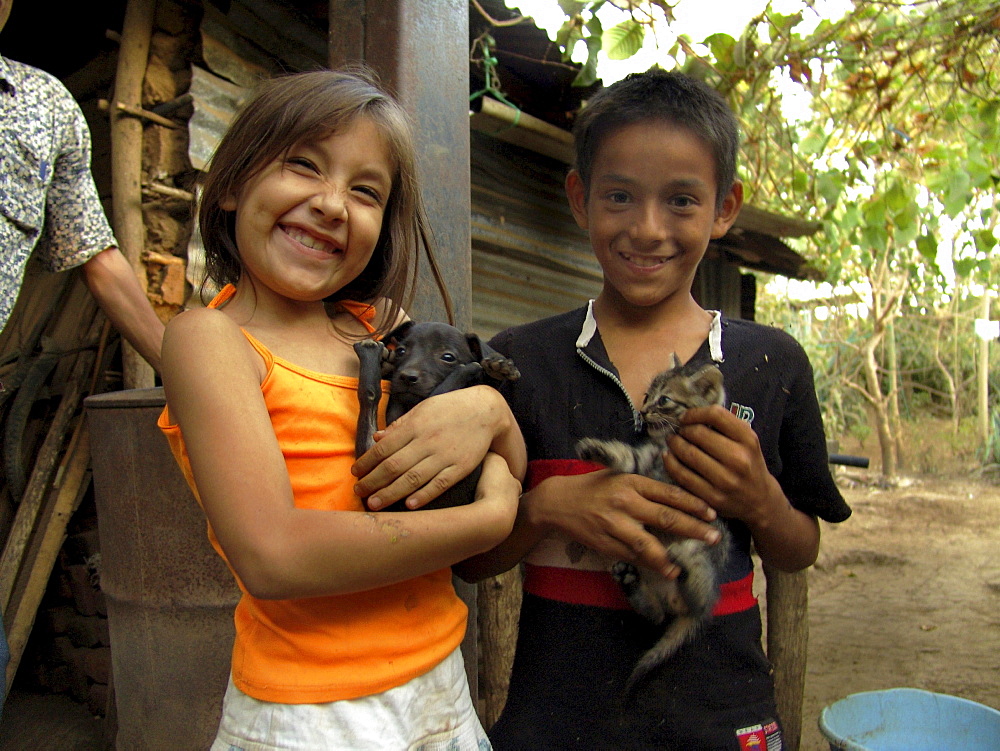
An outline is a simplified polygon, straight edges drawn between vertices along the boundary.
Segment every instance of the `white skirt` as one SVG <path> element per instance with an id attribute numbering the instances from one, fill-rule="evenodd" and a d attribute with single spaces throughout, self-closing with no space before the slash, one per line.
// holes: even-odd
<path id="1" fill-rule="evenodd" d="M 323 751 L 337 749 L 364 751 L 492 751 L 472 703 L 461 650 L 457 649 L 430 672 L 377 695 L 320 704 L 284 704 L 260 701 L 245 694 L 230 681 L 225 695 L 220 728 L 210 751 Z"/>

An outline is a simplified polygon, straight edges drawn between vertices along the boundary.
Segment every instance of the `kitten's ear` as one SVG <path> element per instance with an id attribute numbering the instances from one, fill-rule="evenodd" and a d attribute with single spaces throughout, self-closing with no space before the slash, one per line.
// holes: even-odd
<path id="1" fill-rule="evenodd" d="M 696 383 L 700 384 L 700 389 L 705 400 L 711 404 L 722 404 L 724 400 L 723 377 L 720 369 L 713 365 L 708 365 L 701 370 L 695 380 Z"/>
<path id="2" fill-rule="evenodd" d="M 672 352 L 671 368 L 674 369 L 681 368 L 682 364 L 676 352 Z"/>

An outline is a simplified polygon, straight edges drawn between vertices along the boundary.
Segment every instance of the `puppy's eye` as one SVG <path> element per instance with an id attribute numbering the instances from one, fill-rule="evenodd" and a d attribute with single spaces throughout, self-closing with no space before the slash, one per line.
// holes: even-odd
<path id="1" fill-rule="evenodd" d="M 452 364 L 457 362 L 457 357 L 453 353 L 449 352 L 443 352 L 440 358 L 443 361 L 447 363 Z"/>
<path id="2" fill-rule="evenodd" d="M 393 350 L 394 356 L 397 357 L 402 357 L 406 352 L 405 346 L 401 344 L 397 344 Z"/>

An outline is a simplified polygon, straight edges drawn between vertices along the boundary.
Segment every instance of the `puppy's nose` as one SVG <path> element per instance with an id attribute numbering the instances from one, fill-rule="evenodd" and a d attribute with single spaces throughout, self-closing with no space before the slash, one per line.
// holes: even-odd
<path id="1" fill-rule="evenodd" d="M 405 371 L 399 374 L 403 381 L 408 384 L 414 384 L 418 382 L 419 377 L 418 373 Z"/>

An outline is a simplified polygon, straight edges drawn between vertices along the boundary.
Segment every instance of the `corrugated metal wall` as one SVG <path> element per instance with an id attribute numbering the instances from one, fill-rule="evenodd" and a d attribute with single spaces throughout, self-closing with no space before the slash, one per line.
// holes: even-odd
<path id="1" fill-rule="evenodd" d="M 509 326 L 527 322 L 580 306 L 599 292 L 601 283 L 600 267 L 592 256 L 587 236 L 575 223 L 566 200 L 563 185 L 567 165 L 474 131 L 472 135 L 472 269 L 473 325 L 475 332 L 487 337 Z"/>

